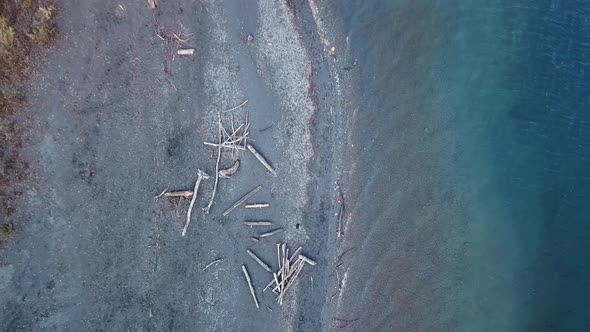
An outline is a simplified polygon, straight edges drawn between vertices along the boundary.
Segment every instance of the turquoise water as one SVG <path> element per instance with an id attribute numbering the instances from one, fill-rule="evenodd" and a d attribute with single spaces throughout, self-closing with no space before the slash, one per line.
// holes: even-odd
<path id="1" fill-rule="evenodd" d="M 350 212 L 353 216 L 348 244 L 357 254 L 351 259 L 342 300 L 348 304 L 341 314 L 370 330 L 551 331 L 590 331 L 590 310 L 585 303 L 590 294 L 590 217 L 590 1 L 473 1 L 407 1 L 349 2 L 341 8 L 354 57 L 360 59 L 355 74 L 359 82 L 359 109 L 352 140 L 360 147 L 357 174 L 363 174 Z"/>

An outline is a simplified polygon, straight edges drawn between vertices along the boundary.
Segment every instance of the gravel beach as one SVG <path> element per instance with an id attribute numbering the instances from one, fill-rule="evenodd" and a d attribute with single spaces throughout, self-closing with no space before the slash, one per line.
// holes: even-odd
<path id="1" fill-rule="evenodd" d="M 27 88 L 28 114 L 23 120 L 32 137 L 23 151 L 32 171 L 13 218 L 14 236 L 0 254 L 1 330 L 221 331 L 226 330 L 259 331 L 330 330 L 329 301 L 336 281 L 328 267 L 333 265 L 334 246 L 335 174 L 333 169 L 334 143 L 325 129 L 329 124 L 335 85 L 319 82 L 331 76 L 329 61 L 317 34 L 308 2 L 273 1 L 163 1 L 152 11 L 144 2 L 90 1 L 63 1 L 59 9 L 59 40 Z M 218 113 L 246 101 L 246 105 L 232 112 L 237 120 L 249 115 L 251 142 L 277 170 L 278 176 L 273 178 L 249 152 L 223 153 L 219 165 L 228 167 L 239 158 L 241 167 L 230 179 L 219 179 L 217 194 L 208 215 L 201 213 L 211 197 L 215 179 L 217 149 L 205 146 L 203 141 L 216 142 Z M 276 269 L 276 246 L 281 241 L 294 249 L 299 246 L 319 264 L 306 267 L 281 308 L 270 291 L 261 292 L 272 276 L 247 256 L 249 248 Z M 185 237 L 180 236 L 189 202 L 185 201 L 176 208 L 174 201 L 155 197 L 165 189 L 192 190 L 199 168 L 210 174 L 199 189 L 192 220 Z M 270 220 L 284 231 L 255 243 L 249 239 L 260 231 L 243 226 L 244 220 Z M 240 207 L 224 218 L 221 213 L 258 184 L 263 188 L 249 203 L 269 203 L 271 208 L 247 210 Z M 242 273 L 242 265 L 246 264 L 261 305 L 257 310 Z M 187 40 L 179 46 L 157 36 L 158 27 Z M 179 47 L 195 48 L 192 56 L 175 55 Z"/>

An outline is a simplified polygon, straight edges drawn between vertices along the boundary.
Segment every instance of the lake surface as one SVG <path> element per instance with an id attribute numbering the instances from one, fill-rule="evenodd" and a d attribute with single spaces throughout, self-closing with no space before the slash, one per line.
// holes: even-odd
<path id="1" fill-rule="evenodd" d="M 358 155 L 358 184 L 354 201 L 348 205 L 351 218 L 348 244 L 355 251 L 344 280 L 341 316 L 351 329 L 362 327 L 370 330 L 523 331 L 590 331 L 590 315 L 586 302 L 590 295 L 590 202 L 590 1 L 399 1 L 346 2 L 339 9 L 357 66 L 359 105 L 352 136 Z"/>

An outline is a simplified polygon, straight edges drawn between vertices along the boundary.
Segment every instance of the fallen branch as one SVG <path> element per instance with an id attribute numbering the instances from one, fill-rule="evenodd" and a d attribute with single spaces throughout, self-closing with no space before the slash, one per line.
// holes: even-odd
<path id="1" fill-rule="evenodd" d="M 267 271 L 267 272 L 272 273 L 272 269 L 263 261 L 254 253 L 251 250 L 247 249 L 246 251 L 261 267 Z"/>
<path id="2" fill-rule="evenodd" d="M 229 208 L 225 211 L 224 211 L 222 215 L 226 216 L 230 213 L 235 209 L 257 193 L 263 187 L 259 185 L 241 198 Z"/>
<path id="3" fill-rule="evenodd" d="M 269 204 L 267 203 L 257 203 L 255 204 L 248 204 L 244 206 L 246 207 L 244 208 L 249 209 L 265 208 L 269 207 Z"/>
<path id="4" fill-rule="evenodd" d="M 207 179 L 210 177 L 205 172 L 199 169 L 198 172 L 198 177 L 193 191 L 194 193 L 192 197 L 192 199 L 190 203 L 187 215 L 187 220 L 183 229 L 182 234 L 183 238 L 185 236 L 187 229 L 191 221 L 191 216 L 193 207 L 197 197 L 197 193 L 202 179 Z"/>
<path id="5" fill-rule="evenodd" d="M 218 154 L 216 164 L 216 169 L 214 186 L 211 198 L 207 206 L 208 207 L 203 208 L 203 213 L 208 214 L 213 203 L 216 194 L 219 177 L 219 167 L 221 156 L 222 150 L 220 146 L 218 149 Z M 221 129 L 222 131 L 221 117 L 220 113 L 218 113 L 218 135 L 219 143 L 221 143 L 222 137 L 222 136 Z"/>
<path id="6" fill-rule="evenodd" d="M 262 165 L 270 172 L 272 176 L 276 177 L 277 175 L 276 171 L 275 170 L 266 160 L 251 144 L 247 144 L 247 148 Z"/>
<path id="7" fill-rule="evenodd" d="M 250 291 L 254 301 L 257 308 L 259 308 L 259 304 L 253 287 L 249 274 L 245 266 L 246 265 L 242 265 L 242 270 L 246 279 Z"/>

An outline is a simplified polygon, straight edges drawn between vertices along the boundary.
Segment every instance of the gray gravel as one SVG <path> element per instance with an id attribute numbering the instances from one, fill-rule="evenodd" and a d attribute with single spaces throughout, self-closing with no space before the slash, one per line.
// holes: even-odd
<path id="1" fill-rule="evenodd" d="M 326 261 L 328 256 L 325 217 L 330 196 L 320 193 L 330 178 L 313 180 L 309 170 L 318 169 L 319 176 L 328 174 L 327 165 L 318 166 L 321 160 L 309 161 L 314 152 L 312 119 L 315 107 L 309 81 L 314 60 L 305 48 L 287 3 L 271 1 L 162 1 L 155 15 L 140 1 L 131 2 L 63 0 L 60 12 L 60 41 L 29 89 L 32 140 L 26 151 L 35 173 L 14 220 L 16 234 L 7 249 L 0 251 L 0 330 L 108 330 L 115 331 L 216 330 L 273 331 L 322 329 L 322 306 L 328 296 Z M 199 167 L 214 176 L 215 156 L 201 142 L 216 139 L 216 112 L 236 105 L 248 98 L 249 103 L 235 114 L 249 113 L 255 145 L 277 169 L 278 178 L 270 177 L 250 154 L 240 154 L 241 168 L 230 180 L 222 179 L 210 215 L 204 216 L 200 210 L 207 204 L 213 185 L 213 177 L 203 184 L 186 238 L 180 237 L 188 202 L 183 203 L 179 218 L 174 215 L 172 205 L 154 197 L 164 189 L 192 189 Z M 276 269 L 274 245 L 279 240 L 299 247 L 321 264 L 310 268 L 281 309 L 270 294 L 260 292 L 271 276 L 248 257 L 245 249 L 250 248 Z M 155 35 L 154 19 L 176 31 L 180 22 L 193 33 L 186 46 L 197 48 L 194 56 L 166 60 L 166 44 Z M 255 201 L 271 203 L 270 209 L 250 211 L 239 209 L 223 219 L 220 212 L 258 184 L 264 186 Z M 257 232 L 242 225 L 243 219 L 271 220 L 286 231 L 255 244 L 248 238 Z M 263 306 L 257 311 L 240 269 L 246 263 Z M 224 260 L 202 271 L 208 263 L 222 256 Z M 295 9 L 308 16 L 310 10 L 301 4 Z M 234 159 L 226 155 L 221 164 L 229 167 Z M 244 41 L 249 33 L 255 37 L 250 46 Z M 122 15 L 115 15 L 119 3 L 125 7 Z"/>

